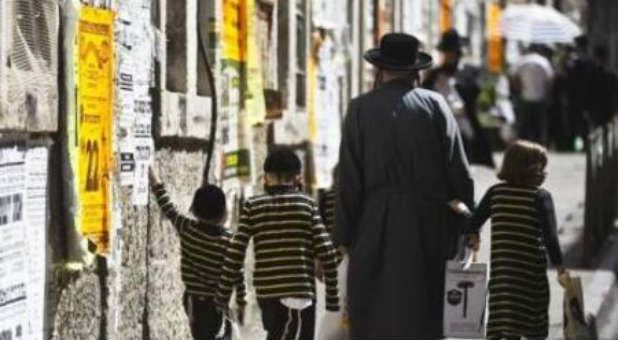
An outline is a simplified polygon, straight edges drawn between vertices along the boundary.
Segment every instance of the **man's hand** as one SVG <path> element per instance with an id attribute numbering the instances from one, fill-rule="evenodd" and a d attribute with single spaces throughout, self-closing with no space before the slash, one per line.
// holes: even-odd
<path id="1" fill-rule="evenodd" d="M 340 245 L 337 249 L 343 257 L 344 256 L 348 254 L 348 250 L 346 246 Z"/>
<path id="2" fill-rule="evenodd" d="M 472 213 L 466 204 L 458 200 L 452 200 L 448 202 L 449 207 L 456 213 L 459 215 L 467 216 L 468 217 L 472 216 Z"/>
<path id="3" fill-rule="evenodd" d="M 150 164 L 149 167 L 149 176 L 151 185 L 154 186 L 160 184 L 161 182 L 158 172 L 153 164 Z"/>
<path id="4" fill-rule="evenodd" d="M 475 251 L 478 251 L 480 247 L 480 238 L 479 234 L 474 233 L 476 234 L 467 234 L 465 237 L 465 242 L 468 247 Z"/>

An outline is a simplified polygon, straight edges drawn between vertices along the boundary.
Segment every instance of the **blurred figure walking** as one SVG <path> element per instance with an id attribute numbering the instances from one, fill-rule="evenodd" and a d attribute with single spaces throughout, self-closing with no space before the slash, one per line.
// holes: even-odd
<path id="1" fill-rule="evenodd" d="M 605 125 L 616 113 L 616 109 L 618 106 L 618 78 L 615 72 L 612 71 L 609 65 L 609 51 L 607 45 L 597 45 L 594 49 L 594 64 L 589 75 L 589 86 L 587 86 L 586 106 L 589 117 L 589 122 L 593 128 Z"/>
<path id="2" fill-rule="evenodd" d="M 481 91 L 478 81 L 480 70 L 476 70 L 470 65 L 460 68 L 460 62 L 463 55 L 463 47 L 462 40 L 457 31 L 453 29 L 444 33 L 437 47 L 442 56 L 441 65 L 428 72 L 423 82 L 423 87 L 441 93 L 447 100 L 458 122 L 462 135 L 467 155 L 471 163 L 495 167 L 491 151 L 489 140 L 477 117 L 477 99 Z"/>
<path id="3" fill-rule="evenodd" d="M 586 36 L 580 36 L 575 39 L 575 50 L 567 65 L 566 73 L 567 81 L 567 97 L 570 127 L 569 132 L 572 145 L 576 145 L 576 140 L 580 139 L 582 142 L 586 140 L 589 129 L 587 119 L 585 118 L 586 96 L 589 83 L 589 76 L 594 66 L 593 60 L 590 56 L 588 50 L 588 40 Z"/>
<path id="4" fill-rule="evenodd" d="M 541 144 L 547 147 L 548 141 L 548 109 L 551 98 L 551 93 L 554 77 L 554 71 L 550 62 L 543 54 L 543 45 L 533 44 L 529 47 L 528 51 L 514 67 L 512 73 L 514 86 L 519 95 L 520 102 L 518 106 L 517 115 L 519 130 L 519 137 L 523 139 L 530 140 Z"/>

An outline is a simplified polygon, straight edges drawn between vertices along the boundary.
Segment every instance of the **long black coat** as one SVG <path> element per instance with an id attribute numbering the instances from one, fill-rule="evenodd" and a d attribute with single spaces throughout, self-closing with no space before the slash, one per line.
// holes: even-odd
<path id="1" fill-rule="evenodd" d="M 348 278 L 348 296 L 351 336 L 356 339 L 415 338 L 427 339 L 440 337 L 442 332 L 442 303 L 445 261 L 454 254 L 455 243 L 461 229 L 446 204 L 451 198 L 458 198 L 473 206 L 473 183 L 456 121 L 443 97 L 435 92 L 423 89 L 414 89 L 403 80 L 394 80 L 371 92 L 354 99 L 350 103 L 345 121 L 340 156 L 335 238 L 350 251 Z"/>

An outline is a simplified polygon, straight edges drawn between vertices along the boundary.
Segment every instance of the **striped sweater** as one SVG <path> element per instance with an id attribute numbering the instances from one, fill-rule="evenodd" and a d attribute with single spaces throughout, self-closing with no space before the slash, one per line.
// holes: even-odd
<path id="1" fill-rule="evenodd" d="M 317 207 L 313 199 L 291 187 L 279 187 L 270 189 L 268 194 L 249 199 L 243 207 L 237 232 L 234 236 L 227 252 L 225 264 L 217 294 L 217 303 L 224 306 L 229 299 L 233 284 L 239 280 L 248 244 L 253 238 L 256 261 L 253 279 L 258 298 L 306 298 L 315 299 L 315 279 L 314 275 L 315 257 L 319 258 L 325 269 L 326 297 L 326 309 L 336 312 L 339 308 L 337 281 L 337 261 L 335 251 L 329 235 L 321 221 Z"/>
<path id="2" fill-rule="evenodd" d="M 156 184 L 153 191 L 164 214 L 173 224 L 179 235 L 181 246 L 181 275 L 188 294 L 206 298 L 214 298 L 217 284 L 220 278 L 225 252 L 230 243 L 232 235 L 222 227 L 206 224 L 187 217 L 179 213 L 175 205 L 171 201 L 163 184 Z M 241 306 L 245 304 L 246 289 L 241 275 L 234 283 L 236 290 L 237 303 Z"/>
<path id="3" fill-rule="evenodd" d="M 487 326 L 487 338 L 520 337 L 545 339 L 548 334 L 549 287 L 546 272 L 547 266 L 546 253 L 554 265 L 562 265 L 562 255 L 558 239 L 554 205 L 551 194 L 544 189 L 516 186 L 505 183 L 501 183 L 490 188 L 470 221 L 469 232 L 478 232 L 487 219 L 491 217 L 491 259 L 489 289 L 489 314 Z"/>
<path id="4" fill-rule="evenodd" d="M 319 204 L 321 216 L 324 223 L 326 227 L 328 232 L 332 235 L 334 234 L 335 214 L 336 195 L 337 193 L 335 189 L 330 189 L 322 194 Z"/>

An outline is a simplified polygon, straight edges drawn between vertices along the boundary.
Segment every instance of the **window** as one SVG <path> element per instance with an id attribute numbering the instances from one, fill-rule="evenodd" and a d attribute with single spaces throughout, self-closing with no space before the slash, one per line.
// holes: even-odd
<path id="1" fill-rule="evenodd" d="M 256 5 L 257 17 L 257 31 L 258 47 L 261 54 L 262 66 L 262 71 L 265 89 L 278 89 L 278 83 L 276 66 L 277 62 L 276 46 L 274 32 L 274 24 L 273 20 L 274 16 L 274 4 L 263 1 L 258 1 Z"/>
<path id="2" fill-rule="evenodd" d="M 55 14 L 54 8 L 55 4 L 49 1 L 34 1 L 22 0 L 20 1 L 15 1 L 13 6 L 13 19 L 15 23 L 13 33 L 13 51 L 11 57 L 11 62 L 20 69 L 24 70 L 31 71 L 34 61 L 31 57 L 37 57 L 46 64 L 45 67 L 50 67 L 52 63 L 52 48 L 50 38 L 50 30 L 48 26 L 53 24 L 54 19 L 49 17 Z"/>
<path id="3" fill-rule="evenodd" d="M 166 3 L 166 20 L 165 25 L 167 42 L 166 49 L 166 89 L 173 92 L 187 93 L 187 68 L 188 64 L 187 55 L 187 24 L 187 0 L 168 0 Z"/>

